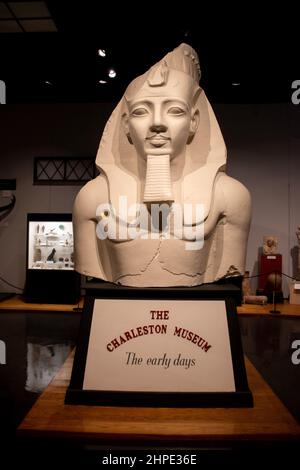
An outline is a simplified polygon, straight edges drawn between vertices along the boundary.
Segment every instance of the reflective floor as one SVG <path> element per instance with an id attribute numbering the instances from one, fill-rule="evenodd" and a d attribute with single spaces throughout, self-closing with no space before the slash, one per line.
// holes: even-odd
<path id="1" fill-rule="evenodd" d="M 0 318 L 0 415 L 1 423 L 5 422 L 12 430 L 18 425 L 41 393 L 61 367 L 67 356 L 75 344 L 79 327 L 80 313 L 42 312 L 34 312 L 30 313 L 20 312 L 7 312 L 0 311 Z"/>
<path id="2" fill-rule="evenodd" d="M 13 429 L 18 425 L 32 405 L 60 368 L 74 345 L 78 334 L 80 318 L 80 313 L 49 313 L 39 312 L 27 313 L 5 312 L 1 311 L 0 319 L 0 419 Z M 295 417 L 300 423 L 300 365 L 294 365 L 291 358 L 294 351 L 291 346 L 293 341 L 300 338 L 300 318 L 276 317 L 271 315 L 262 317 L 254 316 L 240 317 L 240 322 L 244 351 L 258 370 Z"/>
<path id="3" fill-rule="evenodd" d="M 99 449 L 78 448 L 78 444 L 70 443 L 70 449 L 66 443 L 52 442 L 37 443 L 36 439 L 16 443 L 13 437 L 16 428 L 38 397 L 60 368 L 76 342 L 80 320 L 80 313 L 46 313 L 42 312 L 26 313 L 6 312 L 0 311 L 0 468 L 5 454 L 10 467 L 13 459 L 17 466 L 27 463 L 33 468 L 47 468 L 43 465 L 52 457 L 55 464 L 57 456 L 69 466 L 71 455 L 75 464 L 80 461 L 85 469 L 89 459 L 95 463 L 87 468 L 99 468 Z M 275 317 L 270 315 L 262 317 L 254 316 L 240 317 L 241 332 L 245 352 L 254 365 L 300 423 L 300 365 L 293 365 L 291 358 L 293 351 L 291 345 L 295 339 L 300 339 L 300 318 Z M 262 449 L 247 451 L 247 463 L 244 458 L 244 450 L 235 451 L 231 449 L 211 450 L 208 456 L 207 450 L 197 450 L 200 461 L 208 468 L 239 468 L 242 459 L 244 469 L 253 468 L 258 459 L 262 462 Z M 293 461 L 291 453 L 297 454 L 297 448 L 292 444 L 282 450 L 277 443 L 265 450 L 264 463 L 270 464 L 272 459 L 272 468 L 286 468 L 286 455 Z M 106 447 L 102 452 L 108 452 Z M 231 463 L 236 462 L 236 467 Z"/>
<path id="4" fill-rule="evenodd" d="M 300 318 L 292 317 L 284 317 L 270 314 L 270 316 L 255 316 L 239 317 L 244 351 L 248 357 L 266 381 L 298 421 L 300 424 L 300 364 L 293 364 L 292 359 L 292 355 L 298 351 L 292 348 L 292 343 L 298 339 L 300 348 Z"/>

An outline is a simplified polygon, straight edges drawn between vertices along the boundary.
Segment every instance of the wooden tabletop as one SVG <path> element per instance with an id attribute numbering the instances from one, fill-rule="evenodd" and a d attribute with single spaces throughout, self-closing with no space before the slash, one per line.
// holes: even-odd
<path id="1" fill-rule="evenodd" d="M 237 308 L 238 314 L 245 315 L 265 315 L 281 317 L 281 316 L 285 317 L 289 316 L 294 317 L 300 317 L 300 305 L 290 304 L 286 301 L 284 303 L 276 304 L 276 309 L 281 313 L 271 313 L 271 310 L 273 310 L 273 304 L 260 305 L 248 304 L 244 304 L 238 307 Z"/>
<path id="2" fill-rule="evenodd" d="M 70 312 L 74 311 L 74 308 L 83 308 L 83 300 L 82 298 L 78 304 L 51 304 L 31 303 L 25 302 L 24 297 L 20 295 L 14 295 L 13 297 L 0 301 L 0 310 L 11 311 L 53 311 Z"/>
<path id="3" fill-rule="evenodd" d="M 83 307 L 83 297 L 78 304 L 70 305 L 72 304 L 51 304 L 29 303 L 25 302 L 24 297 L 20 295 L 14 295 L 13 297 L 0 301 L 0 310 L 11 311 L 51 311 L 72 312 L 74 309 Z M 286 301 L 282 304 L 277 304 L 277 308 L 280 312 L 280 314 L 274 314 L 270 313 L 274 305 L 270 304 L 263 305 L 245 304 L 237 307 L 238 314 L 245 315 L 274 315 L 280 317 L 280 316 L 287 317 L 285 316 L 300 317 L 300 305 L 290 304 Z"/>
<path id="4" fill-rule="evenodd" d="M 168 442 L 191 445 L 211 442 L 254 442 L 300 440 L 300 426 L 247 359 L 246 363 L 249 385 L 254 397 L 254 408 L 225 409 L 185 408 L 150 408 L 128 407 L 112 407 L 69 405 L 64 404 L 65 393 L 69 382 L 72 365 L 73 357 L 69 357 L 62 369 L 38 400 L 18 428 L 18 435 L 30 437 L 50 437 L 79 438 L 85 441 L 110 442 L 119 443 L 128 441 L 143 444 L 154 442 L 161 444 Z"/>

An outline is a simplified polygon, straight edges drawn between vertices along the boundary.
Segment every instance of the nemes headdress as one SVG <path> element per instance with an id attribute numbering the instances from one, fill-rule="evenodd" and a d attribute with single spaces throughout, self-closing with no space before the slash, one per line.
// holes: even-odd
<path id="1" fill-rule="evenodd" d="M 125 100 L 130 101 L 145 89 L 151 93 L 151 88 L 153 92 L 159 87 L 167 86 L 169 78 L 169 73 L 173 70 L 182 73 L 181 83 L 177 83 L 182 88 L 184 85 L 190 93 L 195 93 L 196 90 L 200 89 L 199 82 L 201 75 L 200 67 L 198 57 L 195 51 L 188 44 L 181 44 L 180 46 L 170 53 L 169 53 L 159 62 L 153 66 L 144 74 L 136 78 L 130 83 L 125 92 Z"/>
<path id="2" fill-rule="evenodd" d="M 121 117 L 127 109 L 127 104 L 147 89 L 147 93 L 155 95 L 159 87 L 160 93 L 166 86 L 166 92 L 170 93 L 170 87 L 175 94 L 177 86 L 184 90 L 188 99 L 193 100 L 193 107 L 199 110 L 200 116 L 200 123 L 192 140 L 187 147 L 186 157 L 192 160 L 194 171 L 186 175 L 183 180 L 183 198 L 182 203 L 202 203 L 204 207 L 204 219 L 208 216 L 211 204 L 214 181 L 219 171 L 224 171 L 226 162 L 226 147 L 218 124 L 211 106 L 199 84 L 201 75 L 198 57 L 193 48 L 183 43 L 150 68 L 147 72 L 133 80 L 127 88 L 121 100 L 113 112 L 104 129 L 96 159 L 96 165 L 106 176 L 108 182 L 110 202 L 114 207 L 118 207 L 118 195 L 126 195 L 129 205 L 139 202 L 139 190 L 138 157 L 134 147 L 128 141 L 121 124 Z M 175 81 L 168 82 L 172 70 L 177 72 Z"/>

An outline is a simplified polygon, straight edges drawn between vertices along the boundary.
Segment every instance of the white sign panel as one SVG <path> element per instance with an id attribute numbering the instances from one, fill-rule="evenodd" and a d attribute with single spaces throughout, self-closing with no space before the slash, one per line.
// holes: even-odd
<path id="1" fill-rule="evenodd" d="M 229 337 L 225 301 L 165 300 L 150 300 L 96 299 L 95 301 L 84 377 L 83 390 L 116 391 L 179 392 L 235 392 L 235 385 Z"/>

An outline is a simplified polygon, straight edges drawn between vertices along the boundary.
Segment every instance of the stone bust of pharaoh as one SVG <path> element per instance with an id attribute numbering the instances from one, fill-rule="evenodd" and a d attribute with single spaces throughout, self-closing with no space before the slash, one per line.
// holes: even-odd
<path id="1" fill-rule="evenodd" d="M 226 148 L 215 116 L 203 90 L 199 87 L 200 69 L 197 54 L 189 45 L 181 44 L 143 75 L 133 80 L 108 121 L 101 140 L 96 160 L 100 175 L 83 187 L 75 200 L 73 216 L 75 244 L 75 267 L 80 273 L 123 285 L 142 287 L 194 286 L 244 274 L 246 249 L 250 220 L 251 202 L 248 190 L 239 182 L 225 174 Z"/>
<path id="2" fill-rule="evenodd" d="M 263 241 L 263 253 L 264 255 L 268 255 L 277 254 L 278 252 L 278 241 L 277 237 L 273 236 L 264 236 Z"/>

